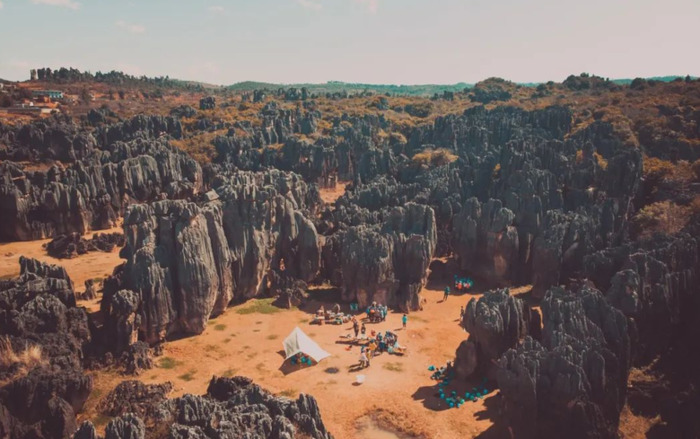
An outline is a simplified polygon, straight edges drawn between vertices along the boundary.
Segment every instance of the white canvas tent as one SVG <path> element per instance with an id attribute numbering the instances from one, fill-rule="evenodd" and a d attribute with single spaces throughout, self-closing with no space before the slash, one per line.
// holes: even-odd
<path id="1" fill-rule="evenodd" d="M 331 355 L 324 350 L 298 327 L 295 328 L 288 337 L 284 340 L 283 344 L 287 360 L 299 353 L 302 353 L 313 359 L 316 363 Z"/>

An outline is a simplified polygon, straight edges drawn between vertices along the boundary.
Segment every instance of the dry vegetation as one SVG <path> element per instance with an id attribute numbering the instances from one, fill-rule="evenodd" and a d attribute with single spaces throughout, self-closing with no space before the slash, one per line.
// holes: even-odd
<path id="1" fill-rule="evenodd" d="M 25 375 L 30 371 L 36 367 L 46 364 L 47 362 L 43 355 L 41 347 L 37 345 L 27 345 L 19 351 L 14 349 L 11 342 L 8 337 L 0 337 L 0 370 L 5 371 L 13 369 L 12 373 L 6 377 L 5 381 L 0 381 L 0 385 Z"/>
<path id="2" fill-rule="evenodd" d="M 412 159 L 414 163 L 419 165 L 434 166 L 434 167 L 446 165 L 452 163 L 458 159 L 458 156 L 448 150 L 443 148 L 437 149 L 427 149 L 414 155 Z"/>

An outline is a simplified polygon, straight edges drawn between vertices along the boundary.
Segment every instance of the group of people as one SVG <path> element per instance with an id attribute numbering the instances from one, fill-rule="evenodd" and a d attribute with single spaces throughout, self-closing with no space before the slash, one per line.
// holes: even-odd
<path id="1" fill-rule="evenodd" d="M 474 283 L 472 279 L 470 278 L 461 278 L 457 276 L 459 275 L 454 275 L 454 287 L 457 291 L 468 290 L 472 288 Z"/>
<path id="2" fill-rule="evenodd" d="M 461 278 L 457 276 L 459 275 L 454 275 L 454 287 L 458 292 L 470 290 L 473 286 L 473 280 L 470 278 Z M 443 302 L 447 300 L 451 292 L 450 286 L 446 286 L 444 290 Z"/>
<path id="3" fill-rule="evenodd" d="M 377 304 L 377 302 L 373 302 L 371 306 L 366 309 L 367 319 L 372 322 L 376 322 L 385 321 L 388 311 L 387 305 Z"/>
<path id="4" fill-rule="evenodd" d="M 392 353 L 398 342 L 398 336 L 394 333 L 386 330 L 383 336 L 381 332 L 376 333 L 372 330 L 372 335 L 367 346 L 362 346 L 360 354 L 360 367 L 365 368 L 370 366 L 370 360 L 375 356 L 383 352 L 387 352 Z"/>

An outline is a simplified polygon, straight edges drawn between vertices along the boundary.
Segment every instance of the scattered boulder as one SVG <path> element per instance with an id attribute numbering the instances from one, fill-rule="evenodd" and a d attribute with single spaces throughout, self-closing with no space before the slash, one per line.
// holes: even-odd
<path id="1" fill-rule="evenodd" d="M 211 110 L 215 108 L 216 106 L 216 101 L 215 97 L 211 96 L 206 96 L 208 97 L 201 98 L 199 102 L 199 109 L 202 110 Z"/>
<path id="2" fill-rule="evenodd" d="M 94 251 L 111 252 L 117 247 L 123 247 L 125 243 L 124 235 L 118 232 L 110 233 L 95 233 L 91 239 L 84 239 L 79 233 L 75 232 L 67 235 L 60 235 L 54 238 L 50 242 L 45 245 L 48 254 L 53 257 L 60 259 L 76 257 Z"/>

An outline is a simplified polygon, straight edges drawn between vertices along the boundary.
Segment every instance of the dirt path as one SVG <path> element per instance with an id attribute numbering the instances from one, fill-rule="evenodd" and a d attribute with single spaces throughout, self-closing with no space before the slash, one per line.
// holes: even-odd
<path id="1" fill-rule="evenodd" d="M 319 190 L 322 201 L 328 204 L 332 204 L 345 193 L 346 186 L 351 183 L 340 181 L 336 183 L 336 187 L 331 189 L 327 188 L 322 188 Z"/>

